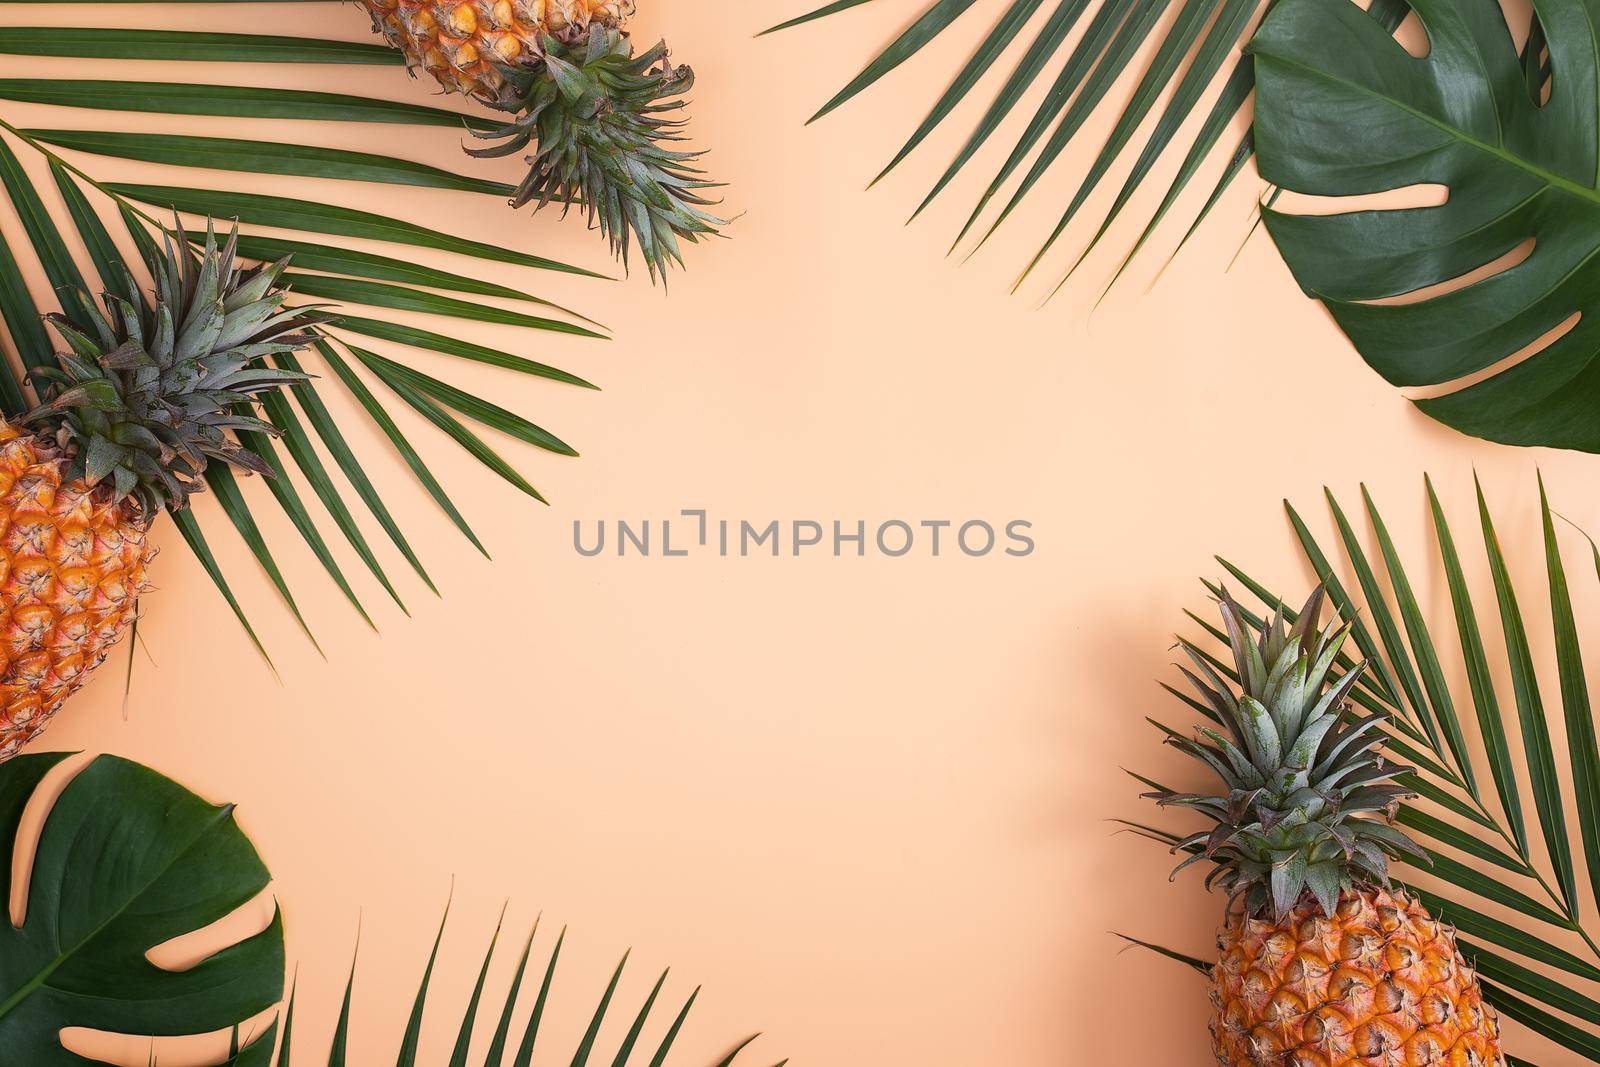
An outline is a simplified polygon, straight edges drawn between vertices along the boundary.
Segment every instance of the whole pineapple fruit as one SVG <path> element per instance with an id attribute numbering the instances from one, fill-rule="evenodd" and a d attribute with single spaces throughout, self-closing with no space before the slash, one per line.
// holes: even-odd
<path id="1" fill-rule="evenodd" d="M 1192 854 L 1178 867 L 1211 863 L 1207 882 L 1229 892 L 1228 914 L 1218 936 L 1219 960 L 1211 971 L 1212 1041 L 1217 1062 L 1228 1067 L 1462 1067 L 1505 1064 L 1495 1014 L 1485 1003 L 1475 971 L 1459 954 L 1453 929 L 1433 919 L 1417 900 L 1389 883 L 1388 861 L 1405 853 L 1425 860 L 1426 854 L 1391 823 L 1400 800 L 1411 795 L 1395 780 L 1409 769 L 1390 763 L 1379 751 L 1378 718 L 1360 715 L 1347 700 L 1366 664 L 1334 674 L 1349 626 L 1318 628 L 1324 593 L 1318 589 L 1290 628 L 1281 608 L 1253 642 L 1243 613 L 1224 591 L 1220 605 L 1240 686 L 1227 683 L 1199 649 L 1183 643 L 1196 671 L 1185 671 L 1221 728 L 1201 727 L 1194 739 L 1171 735 L 1168 742 L 1205 764 L 1223 786 L 1215 793 L 1150 793 L 1159 803 L 1197 810 L 1214 824 L 1178 844 Z"/>
<path id="2" fill-rule="evenodd" d="M 410 68 L 427 70 L 446 90 L 463 93 L 513 117 L 502 128 L 473 135 L 499 144 L 468 152 L 477 157 L 502 157 L 531 148 L 528 174 L 516 189 L 511 205 L 578 204 L 626 265 L 635 240 L 653 279 L 673 262 L 682 263 L 680 240 L 696 242 L 725 223 L 704 210 L 714 203 L 702 192 L 713 187 L 692 164 L 703 153 L 674 149 L 684 123 L 675 117 L 695 79 L 690 67 L 672 65 L 664 42 L 636 55 L 625 26 L 634 11 L 633 0 L 362 0 L 378 32 L 405 54 Z"/>
<path id="3" fill-rule="evenodd" d="M 302 308 L 286 309 L 276 282 L 286 263 L 246 268 L 235 259 L 236 233 L 220 248 L 210 230 L 201 254 L 192 249 L 180 226 L 163 248 L 147 237 L 143 249 L 156 289 L 151 304 L 125 276 L 123 296 L 106 294 L 102 314 L 85 298 L 67 303 L 77 314 L 47 317 L 71 350 L 57 356 L 58 367 L 34 368 L 32 376 L 45 402 L 10 425 L 0 420 L 0 760 L 8 759 L 43 729 L 64 701 L 83 685 L 134 620 L 153 553 L 148 527 L 163 510 L 181 510 L 200 488 L 207 463 L 224 462 L 267 474 L 268 464 L 236 442 L 229 432 L 240 428 L 273 431 L 245 410 L 258 394 L 306 377 L 261 365 L 268 355 L 295 351 L 312 340 L 308 330 L 328 317 Z"/>

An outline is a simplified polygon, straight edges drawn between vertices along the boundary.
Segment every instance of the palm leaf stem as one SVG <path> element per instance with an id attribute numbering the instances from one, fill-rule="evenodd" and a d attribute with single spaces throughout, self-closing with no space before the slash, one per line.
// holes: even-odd
<path id="1" fill-rule="evenodd" d="M 122 210 L 131 212 L 144 221 L 162 230 L 167 229 L 163 224 L 139 207 L 137 203 L 129 200 L 56 152 L 33 136 L 0 117 L 0 127 L 37 152 L 53 164 L 62 168 L 113 200 Z"/>

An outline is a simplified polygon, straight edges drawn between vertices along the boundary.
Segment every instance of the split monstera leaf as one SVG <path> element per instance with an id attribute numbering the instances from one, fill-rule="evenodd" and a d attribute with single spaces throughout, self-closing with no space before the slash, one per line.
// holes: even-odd
<path id="1" fill-rule="evenodd" d="M 70 1028 L 144 1037 L 180 1038 L 233 1030 L 236 1044 L 226 1063 L 244 1067 L 284 1067 L 313 1061 L 344 1067 L 351 1028 L 351 978 L 329 1052 L 308 1057 L 304 1034 L 298 1038 L 299 1056 L 291 1062 L 294 1008 L 292 996 L 281 1020 L 254 1034 L 241 1029 L 284 999 L 286 967 L 283 923 L 276 913 L 265 929 L 211 954 L 188 969 L 165 969 L 149 959 L 151 950 L 219 922 L 267 890 L 271 875 L 227 805 L 213 805 L 147 767 L 102 755 L 76 771 L 47 809 L 35 847 L 24 829 L 26 811 L 54 788 L 50 780 L 70 757 L 69 753 L 25 754 L 0 766 L 0 902 L 12 899 L 14 871 L 27 871 L 22 923 L 0 922 L 0 1043 L 5 1063 L 42 1067 L 81 1067 L 89 1061 L 62 1044 L 62 1031 Z M 497 1028 L 474 1063 L 527 1067 L 543 1020 L 565 934 L 555 936 L 536 991 L 526 982 L 538 923 L 524 946 Z M 688 996 L 662 1038 L 642 1046 L 639 1037 L 666 985 L 664 973 L 643 1001 L 611 1062 L 624 1066 L 636 1049 L 663 1067 L 699 992 Z M 439 945 L 445 929 L 440 926 L 396 1061 L 399 1067 L 415 1067 Z M 600 996 L 572 1063 L 581 1067 L 596 1053 L 598 1035 L 616 1001 L 622 964 Z M 452 1066 L 467 1064 L 494 943 L 470 1001 L 459 1015 Z M 730 1067 L 754 1038 L 736 1045 L 716 1067 Z M 514 1028 L 511 1013 L 525 1001 L 533 1002 L 527 1020 Z"/>
<path id="2" fill-rule="evenodd" d="M 1520 51 L 1497 0 L 1411 0 L 1427 39 L 1427 55 L 1417 58 L 1347 0 L 1283 0 L 1251 45 L 1259 84 L 1257 135 L 1263 177 L 1285 189 L 1330 198 L 1422 187 L 1444 186 L 1442 205 L 1299 215 L 1265 209 L 1265 223 L 1303 289 L 1324 303 L 1368 363 L 1396 386 L 1459 387 L 1417 403 L 1426 414 L 1468 434 L 1511 444 L 1600 450 L 1600 106 L 1600 9 L 1582 0 L 1537 0 L 1535 26 Z"/>
<path id="3" fill-rule="evenodd" d="M 0 922 L 0 1045 L 7 1061 L 38 1067 L 81 1067 L 85 1060 L 61 1046 L 60 1032 L 67 1027 L 162 1036 L 200 1034 L 232 1027 L 268 1009 L 282 996 L 284 967 L 283 928 L 277 916 L 265 930 L 183 971 L 164 970 L 146 958 L 149 950 L 223 919 L 266 889 L 270 876 L 259 855 L 234 821 L 231 807 L 212 805 L 149 769 L 113 757 L 101 757 L 76 774 L 50 809 L 32 858 L 22 925 Z M 0 766 L 0 900 L 12 900 L 15 855 L 25 810 L 49 773 L 69 757 L 55 753 L 21 756 Z"/>

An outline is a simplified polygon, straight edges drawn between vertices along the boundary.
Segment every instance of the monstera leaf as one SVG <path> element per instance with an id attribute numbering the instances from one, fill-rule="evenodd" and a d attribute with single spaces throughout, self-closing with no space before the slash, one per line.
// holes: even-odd
<path id="1" fill-rule="evenodd" d="M 1600 370 L 1594 366 L 1600 343 L 1600 181 L 1597 6 L 1580 0 L 1537 0 L 1533 43 L 1520 50 L 1497 0 L 1412 0 L 1427 35 L 1428 54 L 1417 59 L 1350 0 L 1283 0 L 1252 43 L 1258 83 L 1256 132 L 1262 175 L 1286 189 L 1325 197 L 1443 185 L 1448 197 L 1441 206 L 1356 210 L 1322 216 L 1265 211 L 1265 223 L 1304 290 L 1323 302 L 1369 364 L 1396 386 L 1446 386 L 1474 376 L 1472 383 L 1418 403 L 1425 413 L 1463 432 L 1500 442 L 1600 451 Z"/>
<path id="2" fill-rule="evenodd" d="M 30 1067 L 80 1067 L 88 1061 L 61 1046 L 60 1031 L 68 1027 L 161 1036 L 201 1034 L 236 1026 L 271 1007 L 283 995 L 284 945 L 280 922 L 184 971 L 163 970 L 146 957 L 151 949 L 220 920 L 262 892 L 270 879 L 266 868 L 232 817 L 232 807 L 212 805 L 151 770 L 115 757 L 99 757 L 73 778 L 47 815 L 33 860 L 22 925 L 0 924 L 0 1060 Z M 0 902 L 11 899 L 14 857 L 24 810 L 47 774 L 67 757 L 63 754 L 25 755 L 0 766 Z"/>

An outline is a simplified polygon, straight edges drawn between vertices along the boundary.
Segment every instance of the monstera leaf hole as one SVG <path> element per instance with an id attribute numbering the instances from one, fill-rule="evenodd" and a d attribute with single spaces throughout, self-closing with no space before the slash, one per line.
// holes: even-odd
<path id="1" fill-rule="evenodd" d="M 1450 194 L 1449 187 L 1436 183 L 1417 183 L 1372 193 L 1350 196 L 1289 193 L 1280 197 L 1277 206 L 1301 216 L 1325 216 L 1343 214 L 1353 211 L 1392 211 L 1442 207 L 1447 204 Z"/>
<path id="2" fill-rule="evenodd" d="M 283 924 L 266 894 L 271 875 L 235 820 L 232 806 L 212 804 L 146 767 L 110 756 L 85 757 L 54 753 L 22 756 L 0 766 L 0 857 L 0 895 L 10 903 L 10 923 L 0 924 L 0 1049 L 5 1063 L 42 1067 L 79 1067 L 88 1062 L 126 1063 L 127 1037 L 140 1037 L 141 1063 L 224 1056 L 233 1031 L 268 1042 L 276 1033 L 272 1011 L 283 995 L 285 968 Z"/>
<path id="3" fill-rule="evenodd" d="M 1415 11 L 1411 11 L 1403 20 L 1393 33 L 1394 39 L 1415 59 L 1426 59 L 1431 52 L 1431 44 L 1427 31 Z"/>

